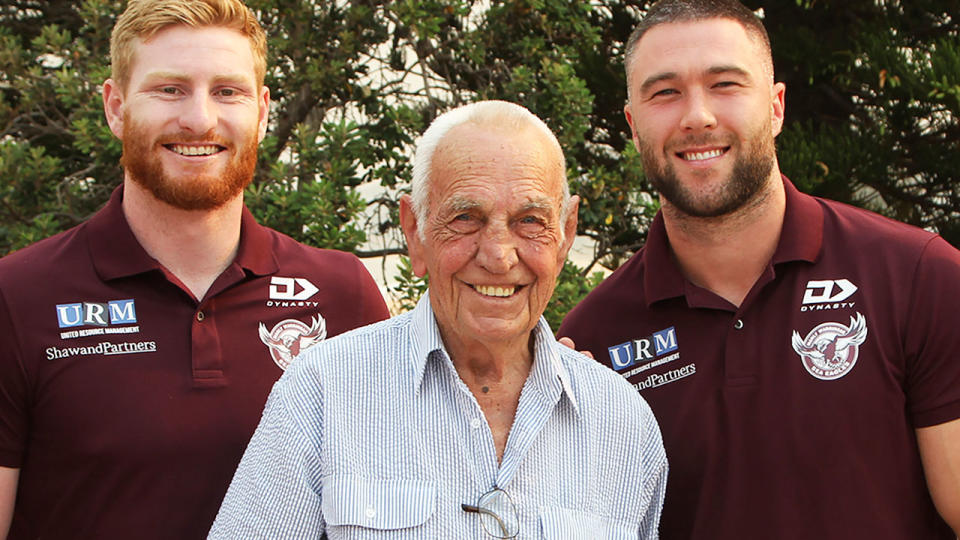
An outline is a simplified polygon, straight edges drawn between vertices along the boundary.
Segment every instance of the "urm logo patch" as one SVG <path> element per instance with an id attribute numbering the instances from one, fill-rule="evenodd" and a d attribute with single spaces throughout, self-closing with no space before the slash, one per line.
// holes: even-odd
<path id="1" fill-rule="evenodd" d="M 640 338 L 609 347 L 608 352 L 612 366 L 615 370 L 620 371 L 637 364 L 650 361 L 678 349 L 678 344 L 675 327 L 669 328 L 656 332 L 647 337 Z"/>
<path id="2" fill-rule="evenodd" d="M 137 322 L 135 303 L 133 299 L 109 301 L 105 303 L 83 302 L 56 305 L 57 320 L 59 328 L 67 328 L 83 326 L 104 326 L 120 324 L 133 324 Z"/>

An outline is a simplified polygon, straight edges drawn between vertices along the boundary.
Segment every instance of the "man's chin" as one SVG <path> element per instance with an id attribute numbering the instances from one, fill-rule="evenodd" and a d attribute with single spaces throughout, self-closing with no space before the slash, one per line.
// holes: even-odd
<path id="1" fill-rule="evenodd" d="M 249 181 L 239 185 L 228 185 L 218 178 L 203 177 L 191 179 L 185 182 L 179 182 L 175 180 L 162 180 L 155 182 L 141 182 L 135 176 L 133 180 L 151 193 L 156 200 L 178 209 L 190 211 L 210 211 L 218 209 L 235 199 L 242 196 L 243 190 Z"/>

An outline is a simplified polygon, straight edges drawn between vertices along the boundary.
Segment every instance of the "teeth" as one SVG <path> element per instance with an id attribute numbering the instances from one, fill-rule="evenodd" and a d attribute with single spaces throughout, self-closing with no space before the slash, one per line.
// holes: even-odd
<path id="1" fill-rule="evenodd" d="M 683 159 L 690 161 L 696 161 L 703 160 L 715 157 L 719 157 L 724 152 L 720 149 L 710 150 L 712 151 L 702 152 L 689 152 L 683 153 Z"/>
<path id="2" fill-rule="evenodd" d="M 219 151 L 219 147 L 215 145 L 187 146 L 186 145 L 170 145 L 171 150 L 181 155 L 190 156 L 202 156 L 215 154 Z"/>
<path id="3" fill-rule="evenodd" d="M 517 287 L 504 287 L 490 286 L 478 285 L 474 287 L 480 294 L 488 296 L 501 297 L 507 297 L 512 295 L 515 291 Z"/>

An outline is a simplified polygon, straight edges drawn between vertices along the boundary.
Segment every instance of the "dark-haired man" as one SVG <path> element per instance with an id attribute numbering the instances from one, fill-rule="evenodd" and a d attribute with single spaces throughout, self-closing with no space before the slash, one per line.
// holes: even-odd
<path id="1" fill-rule="evenodd" d="M 861 210 L 801 194 L 779 171 L 774 145 L 783 123 L 785 86 L 775 82 L 768 38 L 759 18 L 735 0 L 663 0 L 653 5 L 628 41 L 626 64 L 629 100 L 625 112 L 648 179 L 659 190 L 662 209 L 650 229 L 646 246 L 569 313 L 559 332 L 629 379 L 649 402 L 660 422 L 671 470 L 661 527 L 662 538 L 743 539 L 953 538 L 960 526 L 960 340 L 955 305 L 960 295 L 960 254 L 940 237 Z"/>

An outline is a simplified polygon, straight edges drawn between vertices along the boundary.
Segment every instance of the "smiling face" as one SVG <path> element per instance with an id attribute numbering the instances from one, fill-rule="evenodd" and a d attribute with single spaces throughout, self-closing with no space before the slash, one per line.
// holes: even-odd
<path id="1" fill-rule="evenodd" d="M 773 84 L 770 69 L 764 61 L 765 50 L 737 21 L 716 18 L 693 22 L 661 24 L 650 29 L 638 42 L 629 72 L 630 94 L 625 113 L 632 129 L 633 141 L 641 155 L 646 177 L 660 193 L 663 204 L 689 216 L 714 217 L 729 214 L 743 207 L 772 181 L 778 179 L 774 141 L 782 126 L 784 89 L 782 83 Z"/>
<path id="2" fill-rule="evenodd" d="M 122 89 L 111 79 L 104 84 L 105 110 L 110 128 L 123 142 L 123 163 L 126 178 L 145 187 L 158 199 L 175 207 L 190 210 L 213 209 L 242 194 L 242 189 L 253 179 L 258 144 L 265 134 L 270 93 L 257 82 L 250 40 L 234 30 L 220 27 L 171 26 L 136 44 L 128 86 Z"/>
<path id="3" fill-rule="evenodd" d="M 551 296 L 555 282 L 576 232 L 576 196 L 570 199 L 567 220 L 562 216 L 564 175 L 555 152 L 543 134 L 531 128 L 508 132 L 464 123 L 450 130 L 434 154 L 428 195 L 429 206 L 425 223 L 417 223 L 409 196 L 401 200 L 401 218 L 414 270 L 420 276 L 428 273 L 431 303 L 447 347 L 478 343 L 513 343 L 524 346 Z M 423 227 L 423 241 L 417 232 Z"/>

